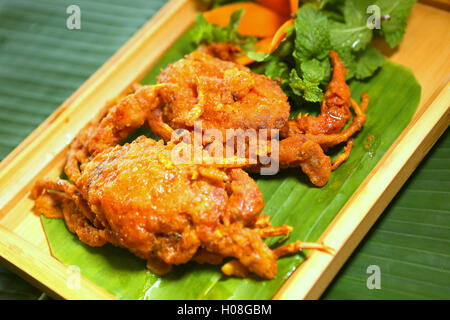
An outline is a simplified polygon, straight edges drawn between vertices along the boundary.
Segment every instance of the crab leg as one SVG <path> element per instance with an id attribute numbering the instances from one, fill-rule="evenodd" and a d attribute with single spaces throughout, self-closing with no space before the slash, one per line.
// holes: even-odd
<path id="1" fill-rule="evenodd" d="M 298 133 L 313 134 L 329 134 L 336 133 L 342 130 L 342 129 L 348 121 L 351 115 L 349 108 L 350 100 L 350 89 L 346 82 L 346 74 L 348 72 L 338 54 L 334 51 L 330 51 L 330 57 L 333 69 L 333 75 L 325 94 L 325 99 L 322 103 L 321 108 L 321 112 L 318 116 L 300 115 L 297 119 L 289 121 L 290 127 Z"/>
<path id="2" fill-rule="evenodd" d="M 271 226 L 259 230 L 261 237 L 265 238 L 268 237 L 282 236 L 282 235 L 287 237 L 293 230 L 293 227 L 289 225 L 283 225 L 275 227 Z"/>
<path id="3" fill-rule="evenodd" d="M 39 202 L 44 197 L 48 197 L 52 198 L 56 200 L 56 197 L 61 198 L 61 193 L 56 193 L 54 194 L 47 191 L 51 190 L 64 192 L 64 195 L 73 201 L 80 209 L 85 217 L 91 221 L 94 221 L 95 216 L 89 208 L 82 197 L 81 193 L 77 190 L 75 186 L 69 183 L 68 181 L 60 179 L 52 180 L 45 179 L 37 181 L 31 191 L 31 197 Z"/>
<path id="4" fill-rule="evenodd" d="M 276 259 L 286 255 L 292 254 L 305 249 L 309 249 L 322 251 L 331 254 L 335 251 L 332 248 L 323 244 L 317 243 L 297 241 L 282 246 L 277 248 L 272 251 Z M 223 273 L 229 276 L 233 276 L 237 277 L 244 278 L 248 277 L 249 269 L 239 260 L 231 260 L 223 265 L 221 269 Z"/>
<path id="5" fill-rule="evenodd" d="M 233 257 L 237 259 L 249 270 L 264 278 L 269 279 L 274 278 L 277 272 L 277 266 L 275 257 L 271 250 L 263 241 L 258 232 L 249 228 L 243 227 L 241 223 L 233 223 L 229 225 L 215 228 L 213 233 L 208 229 L 198 231 L 199 238 L 203 247 L 207 250 L 218 254 L 224 257 Z"/>
<path id="6" fill-rule="evenodd" d="M 344 148 L 344 152 L 339 155 L 332 163 L 332 169 L 333 171 L 337 169 L 341 164 L 347 160 L 349 156 L 354 143 L 354 139 L 349 139 L 346 146 Z"/>
<path id="7" fill-rule="evenodd" d="M 279 162 L 282 167 L 298 166 L 299 165 L 304 173 L 307 174 L 312 183 L 317 186 L 322 186 L 326 184 L 331 174 L 331 162 L 329 157 L 325 155 L 319 144 L 310 140 L 306 140 L 303 135 L 296 135 L 285 139 L 280 142 Z"/>
<path id="8" fill-rule="evenodd" d="M 283 256 L 295 253 L 301 250 L 308 249 L 310 249 L 322 251 L 330 254 L 334 252 L 334 250 L 330 247 L 320 243 L 308 242 L 296 241 L 279 247 L 273 250 L 274 255 L 278 258 L 277 259 Z"/>
<path id="9" fill-rule="evenodd" d="M 323 148 L 328 148 L 349 140 L 355 133 L 361 130 L 366 121 L 366 116 L 364 110 L 366 110 L 367 106 L 369 102 L 369 97 L 366 93 L 362 93 L 361 101 L 361 107 L 352 99 L 350 100 L 356 115 L 350 125 L 340 133 L 332 134 L 321 134 L 317 135 L 305 134 L 305 138 L 309 140 L 313 141 L 317 143 Z"/>
<path id="10" fill-rule="evenodd" d="M 262 214 L 264 215 L 260 215 L 255 223 L 255 227 L 258 228 L 262 228 L 271 227 L 270 218 L 270 216 L 266 214 Z"/>
<path id="11" fill-rule="evenodd" d="M 114 243 L 115 241 L 108 230 L 101 228 L 101 224 L 87 205 L 76 188 L 65 180 L 58 179 L 55 181 L 47 180 L 37 181 L 31 192 L 32 198 L 36 199 L 35 206 L 48 217 L 52 218 L 63 217 L 69 230 L 73 233 L 77 234 L 81 241 L 91 246 L 103 246 L 108 241 Z M 61 191 L 65 193 L 55 192 L 49 193 L 48 190 Z M 55 214 L 55 211 L 59 211 L 59 215 Z M 50 211 L 48 204 L 53 208 Z"/>

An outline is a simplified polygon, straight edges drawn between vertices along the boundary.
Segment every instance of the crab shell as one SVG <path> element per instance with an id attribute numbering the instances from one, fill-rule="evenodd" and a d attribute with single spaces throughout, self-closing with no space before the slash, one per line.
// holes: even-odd
<path id="1" fill-rule="evenodd" d="M 171 159 L 173 147 L 144 137 L 139 137 L 133 143 L 114 147 L 99 154 L 83 166 L 81 178 L 77 181 L 77 186 L 96 218 L 104 228 L 109 229 L 114 244 L 128 249 L 135 254 L 149 261 L 149 268 L 164 263 L 168 265 L 183 264 L 193 259 L 198 261 L 212 263 L 221 261 L 221 257 L 235 257 L 247 268 L 264 278 L 273 278 L 277 272 L 276 257 L 262 239 L 261 230 L 255 227 L 264 205 L 262 194 L 255 182 L 247 173 L 237 167 L 224 169 L 198 164 L 174 164 Z"/>

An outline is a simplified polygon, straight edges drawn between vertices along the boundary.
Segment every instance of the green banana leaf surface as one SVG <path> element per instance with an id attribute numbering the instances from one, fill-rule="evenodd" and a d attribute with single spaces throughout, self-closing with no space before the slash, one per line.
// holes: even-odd
<path id="1" fill-rule="evenodd" d="M 436 144 L 428 157 L 424 160 L 389 206 L 353 255 L 348 261 L 324 294 L 322 298 L 327 299 L 450 299 L 450 201 L 448 201 L 450 186 L 450 136 L 448 131 Z M 370 273 L 367 272 L 367 268 L 374 265 L 379 267 L 380 273 L 380 289 L 368 288 L 367 283 Z"/>
<path id="2" fill-rule="evenodd" d="M 367 113 L 368 120 L 363 130 L 357 136 L 350 158 L 334 173 L 326 186 L 322 188 L 313 187 L 299 169 L 286 170 L 274 176 L 254 176 L 264 196 L 265 206 L 263 213 L 269 214 L 273 225 L 289 224 L 295 227 L 287 242 L 296 240 L 315 241 L 330 223 L 345 203 L 408 124 L 418 105 L 421 89 L 413 74 L 406 68 L 387 61 L 384 65 L 370 81 L 351 81 L 352 97 L 358 101 L 362 92 L 370 93 L 371 99 Z M 145 269 L 145 261 L 138 259 L 125 250 L 108 245 L 101 248 L 92 248 L 83 244 L 65 228 L 64 221 L 48 219 L 43 217 L 42 221 L 54 256 L 66 264 L 80 267 L 81 274 L 120 298 L 127 299 L 270 299 L 287 278 L 305 258 L 301 253 L 278 260 L 278 276 L 272 280 L 264 280 L 253 277 L 246 279 L 231 278 L 222 275 L 218 267 L 201 265 L 190 263 L 176 267 L 173 272 L 165 276 L 157 276 Z M 162 67 L 180 58 L 193 49 L 187 33 L 181 37 L 157 64 L 150 71 L 143 82 L 152 83 Z M 267 244 L 275 246 L 277 239 L 270 239 Z"/>
<path id="3" fill-rule="evenodd" d="M 55 109 L 141 26 L 164 4 L 166 0 L 129 0 L 125 6 L 122 0 L 0 0 L 0 159 L 4 157 Z M 448 299 L 450 295 L 450 248 L 449 244 L 450 214 L 448 195 L 450 184 L 450 136 L 443 137 L 382 216 L 324 294 L 324 299 L 380 299 L 429 298 Z M 36 299 L 42 296 L 40 291 L 0 266 L 0 299 Z M 69 30 L 65 28 L 66 7 L 73 4 L 79 5 L 82 13 L 82 30 Z M 368 265 L 378 265 L 381 270 L 381 290 L 369 290 L 366 285 Z M 121 272 L 116 271 L 105 275 L 103 282 L 113 279 L 123 283 L 125 295 L 133 290 L 134 282 L 121 276 Z M 128 254 L 123 262 L 127 271 L 144 272 L 144 263 Z M 100 259 L 105 258 L 107 267 L 114 263 L 113 258 L 105 256 L 111 248 L 106 246 L 103 251 L 92 251 L 91 255 L 98 255 Z M 159 64 L 160 69 L 177 58 L 168 54 L 162 58 Z M 82 273 L 101 273 L 105 266 L 100 263 L 97 269 L 91 266 L 91 271 L 83 267 Z M 147 82 L 151 82 L 160 71 L 155 69 L 148 77 Z M 71 233 L 62 232 L 62 239 L 69 237 L 73 241 Z M 139 281 L 137 286 L 146 292 L 146 285 Z M 123 258 L 120 254 L 115 265 L 120 265 Z M 179 290 L 190 291 L 189 286 L 183 289 L 180 284 Z M 180 46 L 177 50 L 182 54 L 184 49 Z M 87 246 L 84 251 L 91 252 Z M 213 275 L 216 268 L 212 268 Z"/>
<path id="4" fill-rule="evenodd" d="M 118 0 L 0 0 L 0 161 L 4 158 L 63 102 L 168 1 L 165 0 L 133 0 L 125 2 Z M 46 294 L 0 265 L 0 300 L 9 299 L 37 299 Z M 71 5 L 78 5 L 81 10 L 81 30 L 72 30 L 66 29 L 67 9 Z"/>

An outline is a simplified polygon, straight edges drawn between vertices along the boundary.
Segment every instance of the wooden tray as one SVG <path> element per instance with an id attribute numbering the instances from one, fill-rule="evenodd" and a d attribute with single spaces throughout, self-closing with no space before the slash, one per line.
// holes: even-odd
<path id="1" fill-rule="evenodd" d="M 175 40 L 192 25 L 194 17 L 200 9 L 195 0 L 172 0 L 91 77 L 60 107 L 7 157 L 0 164 L 0 257 L 14 270 L 52 295 L 70 299 L 110 299 L 115 297 L 85 278 L 81 278 L 81 288 L 73 291 L 66 284 L 71 274 L 68 267 L 52 257 L 39 217 L 32 211 L 33 201 L 29 199 L 29 191 L 36 179 L 58 176 L 64 164 L 68 144 L 79 130 L 96 115 L 106 102 L 125 90 L 132 83 L 141 79 L 146 72 Z M 422 86 L 421 103 L 412 121 L 349 200 L 320 238 L 338 251 L 334 256 L 313 251 L 275 295 L 274 299 L 314 299 L 318 298 L 372 225 L 450 122 L 450 55 L 450 36 L 448 32 L 450 13 L 442 9 L 418 3 L 413 8 L 405 38 L 399 49 L 393 51 L 378 43 L 379 49 L 393 61 L 411 68 Z"/>

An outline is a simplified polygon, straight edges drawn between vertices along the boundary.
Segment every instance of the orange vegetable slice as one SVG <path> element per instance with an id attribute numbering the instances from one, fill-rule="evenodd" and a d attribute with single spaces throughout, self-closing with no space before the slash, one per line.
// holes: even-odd
<path id="1" fill-rule="evenodd" d="M 289 17 L 292 11 L 291 10 L 291 4 L 293 0 L 257 0 L 258 4 L 259 3 L 265 7 L 270 9 L 285 17 Z M 297 4 L 298 4 L 298 0 L 297 0 Z"/>
<path id="2" fill-rule="evenodd" d="M 289 19 L 291 20 L 286 21 L 277 31 L 273 37 L 271 43 L 269 50 L 271 50 L 268 52 L 271 52 L 277 48 L 277 47 L 280 43 L 286 36 L 286 29 L 295 24 L 293 19 Z"/>
<path id="3" fill-rule="evenodd" d="M 299 6 L 299 0 L 291 0 L 289 1 L 290 9 L 290 13 L 293 14 L 297 13 Z"/>
<path id="4" fill-rule="evenodd" d="M 245 12 L 242 17 L 237 31 L 244 36 L 254 36 L 263 38 L 273 36 L 279 28 L 285 21 L 285 18 L 279 14 L 259 4 L 247 2 L 239 2 L 226 5 L 203 13 L 206 20 L 213 24 L 221 26 L 227 26 L 229 20 L 232 13 L 240 9 L 245 9 Z"/>

